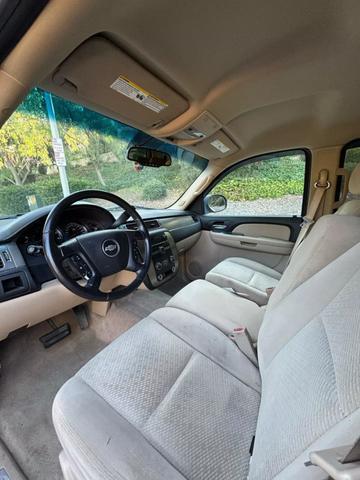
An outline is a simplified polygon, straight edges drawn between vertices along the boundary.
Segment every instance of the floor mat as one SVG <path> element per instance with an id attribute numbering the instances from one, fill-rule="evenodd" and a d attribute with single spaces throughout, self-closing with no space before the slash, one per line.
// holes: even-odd
<path id="1" fill-rule="evenodd" d="M 1 343 L 0 348 L 1 375 L 0 380 L 0 437 L 13 458 L 14 465 L 18 465 L 29 480 L 58 480 L 62 479 L 58 458 L 60 447 L 52 425 L 51 414 L 52 401 L 60 386 L 91 358 L 112 340 L 157 308 L 164 306 L 169 298 L 164 292 L 139 290 L 124 299 L 114 303 L 105 318 L 92 314 L 89 328 L 81 331 L 76 321 L 70 318 L 72 334 L 46 351 L 38 339 L 51 330 L 46 321 Z"/>

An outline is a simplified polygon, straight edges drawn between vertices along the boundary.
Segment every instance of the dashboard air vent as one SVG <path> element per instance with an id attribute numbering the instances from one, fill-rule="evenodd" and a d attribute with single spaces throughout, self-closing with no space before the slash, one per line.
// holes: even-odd
<path id="1" fill-rule="evenodd" d="M 148 220 L 150 221 L 145 221 L 145 225 L 149 228 L 151 229 L 155 228 L 159 228 L 160 226 L 159 222 L 156 220 Z"/>
<path id="2" fill-rule="evenodd" d="M 0 257 L 0 269 L 3 268 L 4 268 L 4 262 L 1 256 Z"/>
<path id="3" fill-rule="evenodd" d="M 146 220 L 144 223 L 148 229 L 152 229 L 159 228 L 160 226 L 159 222 L 156 220 Z M 126 224 L 126 228 L 132 229 L 136 229 L 136 223 L 134 222 L 127 222 Z"/>

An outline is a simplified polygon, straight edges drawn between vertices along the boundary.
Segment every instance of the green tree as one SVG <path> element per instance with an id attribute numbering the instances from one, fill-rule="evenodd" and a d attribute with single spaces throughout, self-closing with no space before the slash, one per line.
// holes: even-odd
<path id="1" fill-rule="evenodd" d="M 71 153 L 87 158 L 94 168 L 99 181 L 104 188 L 107 185 L 101 171 L 101 155 L 110 152 L 109 144 L 111 143 L 111 136 L 104 133 L 102 134 L 97 131 L 81 127 L 70 126 L 69 128 L 64 128 L 64 140 Z"/>
<path id="2" fill-rule="evenodd" d="M 3 178 L 9 182 L 18 185 L 23 185 L 31 172 L 36 170 L 41 165 L 51 165 L 52 162 L 49 153 L 50 135 L 45 121 L 37 116 L 24 113 L 17 110 L 0 130 L 0 169 L 3 170 Z"/>

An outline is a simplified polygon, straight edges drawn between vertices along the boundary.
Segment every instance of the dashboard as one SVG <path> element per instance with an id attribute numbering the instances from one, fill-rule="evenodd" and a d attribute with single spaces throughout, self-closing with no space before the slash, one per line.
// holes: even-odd
<path id="1" fill-rule="evenodd" d="M 55 278 L 46 261 L 42 246 L 42 230 L 52 206 L 43 207 L 15 218 L 0 220 L 0 340 L 4 339 L 11 333 L 36 324 L 60 314 L 86 301 L 71 292 Z M 143 209 L 139 208 L 138 212 L 143 219 L 149 231 L 152 245 L 152 259 L 145 284 L 149 289 L 158 288 L 176 275 L 179 264 L 179 255 L 194 246 L 200 236 L 201 228 L 201 221 L 195 214 L 169 209 Z M 94 204 L 82 203 L 71 206 L 60 219 L 56 235 L 57 241 L 61 243 L 81 233 L 111 227 L 119 213 Z M 127 272 L 122 272 L 111 288 L 128 281 Z M 130 219 L 122 226 L 126 228 L 136 227 Z"/>
<path id="2" fill-rule="evenodd" d="M 42 232 L 46 219 L 51 207 L 46 207 L 27 213 L 0 226 L 0 303 L 6 301 L 38 291 L 49 281 L 54 280 L 54 276 L 47 263 L 44 255 L 42 241 Z M 174 276 L 178 268 L 178 254 L 183 240 L 201 231 L 201 222 L 197 217 L 189 213 L 170 210 L 137 209 L 148 227 L 153 247 L 153 257 L 146 283 L 147 288 L 156 288 Z M 94 204 L 77 204 L 70 207 L 59 220 L 56 231 L 56 240 L 59 244 L 84 233 L 110 228 L 119 214 Z M 122 226 L 126 228 L 134 228 L 133 222 L 129 221 Z"/>

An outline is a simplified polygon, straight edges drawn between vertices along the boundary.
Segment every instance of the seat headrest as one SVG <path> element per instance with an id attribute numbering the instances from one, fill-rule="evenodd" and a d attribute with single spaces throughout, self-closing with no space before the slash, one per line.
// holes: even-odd
<path id="1" fill-rule="evenodd" d="M 352 172 L 350 176 L 349 183 L 349 192 L 353 195 L 360 195 L 360 163 L 358 163 L 354 170 Z"/>

